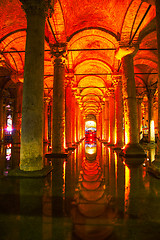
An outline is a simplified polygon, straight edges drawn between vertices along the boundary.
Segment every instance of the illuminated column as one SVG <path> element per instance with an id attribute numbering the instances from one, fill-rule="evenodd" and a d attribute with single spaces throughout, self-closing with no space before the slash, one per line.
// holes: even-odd
<path id="1" fill-rule="evenodd" d="M 136 89 L 134 76 L 133 61 L 133 56 L 131 55 L 126 55 L 126 56 L 122 58 L 123 72 L 123 82 L 125 98 L 124 101 L 126 102 L 127 108 L 127 118 L 129 129 L 129 136 L 128 143 L 138 143 L 139 139 L 138 136 L 139 136 L 138 131 L 138 119 L 137 112 L 136 93 Z"/>
<path id="2" fill-rule="evenodd" d="M 123 71 L 123 95 L 125 115 L 125 136 L 126 134 L 126 130 L 128 134 L 127 136 L 128 138 L 125 137 L 126 144 L 125 147 L 122 152 L 125 157 L 131 156 L 131 155 L 135 156 L 135 155 L 141 158 L 145 157 L 144 149 L 140 146 L 139 142 L 138 121 L 137 107 L 136 96 L 136 88 L 134 74 L 134 69 L 133 58 L 135 55 L 138 49 L 137 47 L 120 47 L 118 54 L 117 52 L 117 57 L 121 58 Z M 140 159 L 139 164 L 140 164 L 143 159 Z M 127 127 L 129 129 L 126 129 L 126 125 Z M 132 163 L 134 163 L 133 160 Z"/>
<path id="3" fill-rule="evenodd" d="M 143 98 L 138 98 L 137 101 L 138 116 L 138 125 L 139 139 L 140 141 L 143 137 L 142 126 L 142 108 L 141 104 L 143 100 Z"/>
<path id="4" fill-rule="evenodd" d="M 75 112 L 76 122 L 76 126 L 75 130 L 76 134 L 75 133 L 76 137 L 76 142 L 78 142 L 78 104 L 76 99 L 75 106 Z"/>
<path id="5" fill-rule="evenodd" d="M 65 121 L 66 125 L 65 129 L 66 141 L 66 146 L 69 147 L 72 145 L 72 131 L 71 127 L 72 125 L 71 123 L 72 119 L 71 110 L 72 100 L 72 96 L 71 83 L 69 80 L 66 84 L 65 93 Z"/>
<path id="6" fill-rule="evenodd" d="M 50 141 L 51 148 L 52 150 L 52 145 L 53 131 L 53 127 L 52 129 L 53 123 L 53 98 L 50 103 Z"/>
<path id="7" fill-rule="evenodd" d="M 99 114 L 97 114 L 96 118 L 97 130 L 97 138 L 101 137 L 100 136 L 99 133 Z"/>
<path id="8" fill-rule="evenodd" d="M 156 15 L 157 31 L 157 36 L 158 52 L 158 132 L 157 149 L 156 158 L 157 162 L 160 162 L 160 20 L 159 22 L 160 16 L 160 5 L 158 0 L 155 0 L 156 6 Z"/>
<path id="9" fill-rule="evenodd" d="M 48 141 L 48 105 L 49 101 L 50 100 L 46 99 L 44 101 L 44 126 L 43 131 L 44 129 L 43 134 L 43 139 L 46 144 Z"/>
<path id="10" fill-rule="evenodd" d="M 101 141 L 102 139 L 102 109 L 99 115 L 99 122 L 100 136 Z"/>
<path id="11" fill-rule="evenodd" d="M 102 112 L 99 112 L 99 113 L 97 117 L 97 136 L 101 141 L 102 137 Z"/>
<path id="12" fill-rule="evenodd" d="M 15 97 L 13 112 L 13 132 L 12 137 L 13 141 L 12 150 L 12 168 L 16 168 L 19 166 L 20 158 L 20 148 L 21 132 L 21 128 L 22 110 L 22 102 L 23 88 L 23 84 L 20 82 L 19 82 L 16 84 Z"/>
<path id="13" fill-rule="evenodd" d="M 105 135 L 106 129 L 105 126 L 106 128 L 105 121 L 105 104 L 103 101 L 102 106 L 102 140 L 105 140 Z"/>
<path id="14" fill-rule="evenodd" d="M 54 71 L 53 92 L 53 123 L 52 144 L 52 152 L 55 153 L 65 153 L 65 65 L 63 59 L 63 54 L 65 54 L 66 49 L 66 45 L 64 44 L 56 44 L 51 46 L 51 54 L 55 55 L 54 64 Z"/>
<path id="15" fill-rule="evenodd" d="M 14 144 L 19 144 L 20 142 L 20 136 L 21 122 L 22 106 L 22 100 L 23 88 L 23 84 L 20 82 L 19 81 L 16 85 L 16 92 L 14 108 L 13 117 L 13 144 L 16 145 Z"/>
<path id="16" fill-rule="evenodd" d="M 82 110 L 80 112 L 80 138 L 81 140 L 84 136 L 84 122 Z"/>
<path id="17" fill-rule="evenodd" d="M 105 103 L 105 117 L 106 127 L 105 138 L 108 143 L 109 141 L 109 103 L 108 98 Z"/>
<path id="18" fill-rule="evenodd" d="M 3 129 L 4 131 L 3 126 L 3 92 L 1 89 L 0 94 L 0 146 L 3 140 Z"/>
<path id="19" fill-rule="evenodd" d="M 112 145 L 116 144 L 115 143 L 115 94 L 114 89 L 110 89 L 109 92 L 109 143 Z"/>
<path id="20" fill-rule="evenodd" d="M 77 142 L 81 141 L 80 140 L 80 111 L 79 104 L 77 101 Z M 79 101 L 79 100 L 80 99 L 76 100 Z"/>
<path id="21" fill-rule="evenodd" d="M 75 138 L 76 132 L 75 133 L 76 127 L 76 123 L 75 108 L 75 96 L 76 95 L 72 94 L 72 103 L 71 107 L 72 115 L 72 122 L 71 120 L 72 126 L 72 144 L 75 144 L 76 140 L 76 136 Z"/>
<path id="22" fill-rule="evenodd" d="M 155 134 L 154 119 L 154 114 L 153 99 L 155 91 L 156 90 L 151 90 L 151 88 L 148 94 L 148 110 L 149 120 L 148 118 L 149 122 L 149 133 L 148 131 L 149 139 L 148 137 L 149 141 L 149 142 L 154 143 L 155 143 Z"/>
<path id="23" fill-rule="evenodd" d="M 156 10 L 156 23 L 157 37 L 158 55 L 158 81 L 157 85 L 158 89 L 158 131 L 157 148 L 156 153 L 155 160 L 152 165 L 148 167 L 148 171 L 155 175 L 155 176 L 159 178 L 160 176 L 160 4 L 159 0 L 155 0 Z"/>
<path id="24" fill-rule="evenodd" d="M 115 97 L 116 113 L 116 145 L 120 147 L 122 147 L 124 144 L 124 138 L 123 121 L 123 104 L 122 87 L 122 77 L 120 76 L 116 76 L 114 77 L 115 89 Z"/>
<path id="25" fill-rule="evenodd" d="M 37 1 L 35 0 L 31 1 L 21 0 L 24 9 L 26 13 L 27 21 L 27 34 L 26 39 L 25 62 L 24 74 L 23 93 L 22 116 L 22 129 L 21 140 L 20 163 L 20 170 L 27 171 L 35 171 L 40 170 L 44 167 L 43 160 L 43 111 L 44 73 L 44 40 L 45 18 L 45 9 L 46 11 L 45 1 Z"/>

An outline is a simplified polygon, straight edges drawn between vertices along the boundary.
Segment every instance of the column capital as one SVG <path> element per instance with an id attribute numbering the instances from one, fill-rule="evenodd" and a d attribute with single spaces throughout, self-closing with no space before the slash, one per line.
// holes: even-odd
<path id="1" fill-rule="evenodd" d="M 148 98 L 152 99 L 153 98 L 156 91 L 156 88 L 149 88 L 148 91 L 148 95 L 147 93 L 148 97 Z"/>
<path id="2" fill-rule="evenodd" d="M 108 88 L 108 92 L 106 93 L 108 96 L 109 97 L 114 97 L 115 95 L 115 91 L 114 87 L 110 87 L 112 88 Z"/>
<path id="3" fill-rule="evenodd" d="M 71 87 L 72 85 L 72 78 L 70 77 L 66 77 L 65 80 L 65 86 L 67 87 Z"/>
<path id="4" fill-rule="evenodd" d="M 52 58 L 53 56 L 57 59 L 61 59 L 62 62 L 62 59 L 67 57 L 66 51 L 67 47 L 67 43 L 56 43 L 54 44 L 50 44 L 50 47 L 51 51 L 50 51 Z"/>
<path id="5" fill-rule="evenodd" d="M 125 47 L 125 43 L 122 47 L 120 43 L 120 47 L 118 49 L 116 53 L 116 58 L 120 60 L 124 57 L 128 55 L 130 55 L 134 57 L 136 54 L 139 48 L 139 45 L 137 44 L 132 45 L 134 46 L 129 46 L 127 43 Z"/>
<path id="6" fill-rule="evenodd" d="M 118 83 L 122 81 L 122 76 L 120 75 L 113 75 L 112 78 L 113 86 L 116 87 L 118 86 Z"/>
<path id="7" fill-rule="evenodd" d="M 22 8 L 26 13 L 27 17 L 29 15 L 42 15 L 43 13 L 45 14 L 48 10 L 49 9 L 50 9 L 51 0 L 20 0 L 20 1 L 22 4 Z"/>

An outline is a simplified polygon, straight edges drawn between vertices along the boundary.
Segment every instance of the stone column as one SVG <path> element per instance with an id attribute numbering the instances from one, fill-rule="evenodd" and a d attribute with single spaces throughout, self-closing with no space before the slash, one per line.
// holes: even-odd
<path id="1" fill-rule="evenodd" d="M 22 102 L 23 88 L 23 84 L 20 82 L 19 81 L 16 85 L 16 92 L 14 108 L 13 117 L 13 144 L 15 145 L 20 144 L 20 131 L 21 127 L 22 109 Z"/>
<path id="2" fill-rule="evenodd" d="M 108 143 L 109 141 L 109 103 L 108 98 L 105 103 L 105 117 L 106 127 L 105 138 Z"/>
<path id="3" fill-rule="evenodd" d="M 127 114 L 129 129 L 129 136 L 128 143 L 138 143 L 138 119 L 137 112 L 136 93 L 136 89 L 134 76 L 133 61 L 133 56 L 131 55 L 126 55 L 126 56 L 122 58 L 123 72 L 123 84 L 125 97 L 124 95 L 124 101 L 126 102 L 127 108 Z"/>
<path id="4" fill-rule="evenodd" d="M 72 132 L 72 144 L 75 144 L 75 139 L 76 141 L 75 136 L 75 130 L 76 126 L 75 115 L 75 97 L 73 93 L 72 92 L 72 97 L 71 112 L 72 118 L 71 122 Z"/>
<path id="5" fill-rule="evenodd" d="M 0 90 L 0 147 L 2 142 L 3 142 L 3 129 L 4 131 L 3 126 L 3 92 L 4 91 Z"/>
<path id="6" fill-rule="evenodd" d="M 128 127 L 128 138 L 125 147 L 122 151 L 123 155 L 126 157 L 132 156 L 130 155 L 141 157 L 145 157 L 144 149 L 140 146 L 139 142 L 138 121 L 137 109 L 136 94 L 136 88 L 134 76 L 134 71 L 133 58 L 137 51 L 137 48 L 131 48 L 127 47 L 129 48 L 120 49 L 121 52 L 119 53 L 121 56 L 123 71 L 123 95 L 124 103 L 126 106 L 126 116 L 125 122 L 127 123 Z M 145 160 L 143 159 L 142 159 L 143 162 Z M 139 163 L 141 163 L 140 159 Z"/>
<path id="7" fill-rule="evenodd" d="M 154 0 L 156 7 L 156 21 L 157 37 L 158 55 L 158 88 L 158 133 L 157 148 L 156 153 L 155 160 L 151 166 L 149 166 L 148 171 L 155 175 L 156 177 L 160 178 L 160 1 L 158 0 Z"/>
<path id="8" fill-rule="evenodd" d="M 156 90 L 151 90 L 150 88 L 148 95 L 148 111 L 149 119 L 148 117 L 149 122 L 149 126 L 148 139 L 150 143 L 155 143 L 155 134 L 154 119 L 154 114 L 153 99 L 155 91 Z"/>
<path id="9" fill-rule="evenodd" d="M 72 97 L 71 83 L 70 80 L 66 83 L 65 94 L 65 129 L 66 141 L 66 145 L 67 147 L 71 147 L 72 143 L 72 139 L 71 135 L 72 133 L 71 124 L 72 118 L 71 113 Z"/>
<path id="10" fill-rule="evenodd" d="M 115 94 L 114 89 L 110 89 L 109 92 L 109 139 L 110 137 L 109 143 L 112 145 L 116 144 L 115 143 Z"/>
<path id="11" fill-rule="evenodd" d="M 102 105 L 102 140 L 105 140 L 106 124 L 105 123 L 105 102 L 103 102 Z"/>
<path id="12" fill-rule="evenodd" d="M 44 40 L 45 18 L 45 9 L 46 11 L 45 1 L 37 1 L 35 0 L 31 1 L 21 0 L 24 9 L 26 13 L 27 21 L 27 34 L 26 38 L 25 61 L 24 76 L 23 93 L 22 116 L 22 130 L 21 139 L 20 162 L 20 170 L 27 171 L 35 171 L 40 170 L 44 167 L 43 164 L 43 107 L 44 75 Z"/>
<path id="13" fill-rule="evenodd" d="M 115 112 L 116 116 L 116 145 L 121 148 L 124 144 L 124 137 L 123 120 L 123 104 L 122 87 L 122 77 L 120 76 L 114 76 L 115 88 L 115 102 L 116 108 Z"/>
<path id="14" fill-rule="evenodd" d="M 138 125 L 139 139 L 140 141 L 143 137 L 142 126 L 142 109 L 141 104 L 143 100 L 143 98 L 138 98 L 137 101 L 138 116 Z"/>
<path id="15" fill-rule="evenodd" d="M 79 122 L 78 117 L 78 106 L 77 99 L 76 97 L 75 108 L 75 115 L 76 121 L 75 119 L 76 123 L 76 127 L 75 125 L 76 129 L 75 127 L 76 135 L 76 144 L 78 141 L 78 120 Z"/>
<path id="16" fill-rule="evenodd" d="M 48 143 L 48 109 L 49 101 L 50 100 L 46 99 L 44 101 L 44 126 L 43 131 L 44 129 L 43 134 L 43 139 L 45 143 Z"/>
<path id="17" fill-rule="evenodd" d="M 77 104 L 77 143 L 79 143 L 80 139 L 80 112 L 79 103 L 79 99 L 76 101 L 78 101 Z"/>
<path id="18" fill-rule="evenodd" d="M 44 116 L 43 125 L 43 151 L 45 155 L 48 152 L 49 148 L 49 116 L 50 118 L 49 113 L 49 104 L 50 100 L 47 98 L 45 98 L 44 101 L 44 111 L 43 118 Z"/>
<path id="19" fill-rule="evenodd" d="M 16 84 L 15 99 L 13 113 L 13 132 L 12 136 L 13 140 L 12 153 L 12 168 L 17 168 L 19 164 L 20 160 L 20 147 L 21 133 L 21 129 L 22 111 L 22 100 L 23 88 L 23 84 L 20 82 L 19 82 Z"/>
<path id="20" fill-rule="evenodd" d="M 65 153 L 65 65 L 63 59 L 63 55 L 65 52 L 66 45 L 59 45 L 57 46 L 52 46 L 52 48 L 51 53 L 55 56 L 54 63 L 54 72 L 53 93 L 53 124 L 52 143 L 52 152 L 56 154 L 57 153 Z"/>

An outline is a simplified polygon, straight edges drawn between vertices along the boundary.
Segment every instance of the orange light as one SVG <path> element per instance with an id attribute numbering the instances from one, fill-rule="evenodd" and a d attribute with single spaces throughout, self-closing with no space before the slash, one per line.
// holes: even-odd
<path id="1" fill-rule="evenodd" d="M 130 186 L 130 170 L 125 164 L 125 212 L 127 209 L 129 204 L 129 200 Z"/>

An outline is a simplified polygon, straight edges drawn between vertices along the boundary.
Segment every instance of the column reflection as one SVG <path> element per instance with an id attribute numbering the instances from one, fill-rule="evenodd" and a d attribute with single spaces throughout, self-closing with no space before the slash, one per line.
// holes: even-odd
<path id="1" fill-rule="evenodd" d="M 80 237 L 78 238 L 86 240 L 93 239 L 91 240 L 98 239 L 105 239 L 111 235 L 113 231 L 113 224 L 115 216 L 115 211 L 111 203 L 111 198 L 107 191 L 105 182 L 104 171 L 102 167 L 102 159 L 99 158 L 97 152 L 97 146 L 96 142 L 85 142 L 85 155 L 81 163 L 81 170 L 79 174 L 79 178 L 76 190 L 75 191 L 74 200 L 72 206 L 71 212 L 73 224 L 74 235 Z"/>

